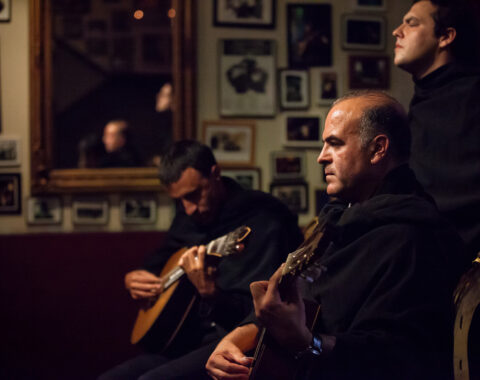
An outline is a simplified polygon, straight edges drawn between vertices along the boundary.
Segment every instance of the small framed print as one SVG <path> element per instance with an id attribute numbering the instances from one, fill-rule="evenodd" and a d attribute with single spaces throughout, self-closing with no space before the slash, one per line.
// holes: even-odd
<path id="1" fill-rule="evenodd" d="M 341 76 L 339 76 L 337 71 L 333 70 L 321 70 L 315 72 L 314 77 L 315 78 L 314 83 L 315 88 L 314 89 L 315 103 L 318 105 L 331 105 L 335 100 L 341 96 L 342 82 Z"/>
<path id="2" fill-rule="evenodd" d="M 286 123 L 285 146 L 296 147 L 308 147 L 321 149 L 323 144 L 321 134 L 321 123 L 319 117 L 287 117 Z"/>
<path id="3" fill-rule="evenodd" d="M 298 151 L 274 151 L 271 153 L 272 171 L 272 176 L 274 180 L 281 180 L 300 179 L 304 177 L 306 172 L 306 160 L 304 152 Z"/>
<path id="4" fill-rule="evenodd" d="M 33 197 L 28 199 L 27 204 L 27 222 L 30 224 L 46 225 L 49 224 L 59 224 L 62 219 L 62 210 L 60 198 L 56 197 Z"/>
<path id="5" fill-rule="evenodd" d="M 285 110 L 296 109 L 304 109 L 308 108 L 310 103 L 309 94 L 309 78 L 307 70 L 293 70 L 283 69 L 279 71 L 280 95 L 280 108 Z"/>
<path id="6" fill-rule="evenodd" d="M 385 11 L 386 9 L 386 3 L 385 5 L 386 0 L 352 0 L 354 3 L 354 8 L 358 10 L 371 11 Z"/>
<path id="7" fill-rule="evenodd" d="M 303 213 L 308 212 L 309 207 L 308 198 L 308 184 L 305 182 L 273 182 L 270 186 L 270 190 L 271 194 L 287 205 L 288 208 L 294 213 Z"/>
<path id="8" fill-rule="evenodd" d="M 213 12 L 214 26 L 229 27 L 262 28 L 275 28 L 275 14 L 276 0 L 255 0 L 257 1 L 243 0 L 232 1 L 230 0 L 214 0 Z"/>
<path id="9" fill-rule="evenodd" d="M 389 81 L 390 74 L 389 73 L 389 56 L 349 56 L 349 89 L 388 89 L 390 84 Z"/>
<path id="10" fill-rule="evenodd" d="M 0 166 L 4 167 L 11 166 L 20 166 L 21 160 L 20 139 L 11 137 L 0 137 Z"/>
<path id="11" fill-rule="evenodd" d="M 0 0 L 0 22 L 9 22 L 11 18 L 11 0 Z"/>
<path id="12" fill-rule="evenodd" d="M 127 197 L 121 200 L 120 205 L 121 219 L 123 224 L 150 224 L 156 222 L 157 212 L 157 204 L 154 198 L 142 198 L 136 197 L 130 196 L 132 197 Z"/>
<path id="13" fill-rule="evenodd" d="M 108 201 L 104 199 L 79 199 L 72 202 L 72 216 L 74 224 L 91 225 L 100 225 L 107 224 L 108 220 L 108 214 L 109 208 Z"/>
<path id="14" fill-rule="evenodd" d="M 21 175 L 18 173 L 11 173 L 7 174 L 0 174 L 0 214 L 21 214 Z"/>
<path id="15" fill-rule="evenodd" d="M 343 38 L 342 45 L 344 49 L 373 50 L 385 50 L 385 18 L 378 16 L 355 14 L 347 14 L 343 16 L 342 28 L 343 30 Z"/>
<path id="16" fill-rule="evenodd" d="M 229 177 L 237 181 L 240 185 L 246 189 L 251 190 L 261 190 L 261 172 L 260 168 L 237 168 L 233 169 L 222 169 L 221 174 L 224 176 Z"/>
<path id="17" fill-rule="evenodd" d="M 218 163 L 224 166 L 250 166 L 254 164 L 255 135 L 255 126 L 253 121 L 245 121 L 224 120 L 220 121 L 203 121 L 203 140 L 205 144 L 209 146 L 212 150 Z"/>

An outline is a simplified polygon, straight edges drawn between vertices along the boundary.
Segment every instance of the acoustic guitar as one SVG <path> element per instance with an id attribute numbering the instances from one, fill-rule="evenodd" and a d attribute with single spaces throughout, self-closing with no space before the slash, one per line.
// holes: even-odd
<path id="1" fill-rule="evenodd" d="M 188 248 L 182 248 L 171 256 L 163 268 L 159 276 L 164 280 L 163 292 L 155 299 L 150 301 L 140 309 L 131 335 L 131 343 L 135 344 L 140 343 L 150 346 L 154 343 L 155 347 L 160 348 L 159 352 L 165 351 L 171 344 L 181 329 L 197 298 L 195 288 L 188 279 L 184 276 L 185 272 L 178 264 L 179 259 Z M 220 258 L 241 252 L 243 250 L 246 237 L 250 234 L 251 230 L 248 226 L 242 226 L 206 244 L 206 260 L 210 258 Z"/>
<path id="2" fill-rule="evenodd" d="M 299 366 L 299 362 L 291 352 L 278 345 L 274 338 L 269 334 L 267 328 L 262 328 L 259 334 L 259 340 L 254 355 L 254 359 L 250 371 L 250 375 L 249 379 L 261 380 L 265 379 L 286 380 L 301 378 L 305 370 L 308 370 L 304 364 Z M 318 265 L 318 259 L 326 249 L 331 241 L 331 233 L 324 223 L 317 225 L 310 235 L 298 249 L 288 255 L 282 274 L 279 285 L 280 295 L 284 294 L 296 276 L 301 276 L 305 278 L 307 282 L 313 282 L 318 276 L 319 273 L 311 270 L 313 265 Z M 320 305 L 308 300 L 304 300 L 305 304 L 306 318 L 306 325 L 311 331 L 316 324 L 320 311 Z M 320 273 L 326 270 L 326 267 L 321 267 Z"/>

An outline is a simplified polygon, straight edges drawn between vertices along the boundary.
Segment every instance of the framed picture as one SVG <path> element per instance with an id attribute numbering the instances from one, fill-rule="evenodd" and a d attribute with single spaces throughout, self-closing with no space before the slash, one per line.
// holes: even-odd
<path id="1" fill-rule="evenodd" d="M 274 180 L 293 179 L 300 179 L 304 177 L 306 172 L 306 161 L 304 152 L 298 151 L 274 151 L 271 153 L 272 167 L 272 176 Z"/>
<path id="2" fill-rule="evenodd" d="M 214 26 L 231 27 L 266 28 L 275 28 L 275 16 L 276 0 L 255 0 L 257 1 L 243 0 L 232 1 L 230 0 L 214 0 L 213 14 Z"/>
<path id="3" fill-rule="evenodd" d="M 59 224 L 62 219 L 62 210 L 60 198 L 56 197 L 30 197 L 27 202 L 27 222 L 30 224 L 46 225 L 47 224 Z"/>
<path id="4" fill-rule="evenodd" d="M 342 25 L 342 30 L 343 38 L 342 45 L 344 49 L 375 50 L 385 50 L 385 19 L 380 16 L 355 14 L 347 14 L 343 16 Z"/>
<path id="5" fill-rule="evenodd" d="M 261 172 L 260 168 L 236 168 L 234 169 L 222 169 L 220 173 L 224 176 L 229 177 L 235 180 L 246 189 L 251 190 L 261 190 Z"/>
<path id="6" fill-rule="evenodd" d="M 354 3 L 354 8 L 359 10 L 372 11 L 385 11 L 386 9 L 386 0 L 352 0 Z"/>
<path id="7" fill-rule="evenodd" d="M 6 22 L 10 21 L 11 17 L 11 0 L 0 0 L 0 22 Z"/>
<path id="8" fill-rule="evenodd" d="M 103 199 L 79 199 L 72 202 L 72 215 L 74 224 L 83 224 L 87 225 L 93 224 L 97 225 L 106 224 L 108 221 L 108 214 L 109 208 L 108 201 Z"/>
<path id="9" fill-rule="evenodd" d="M 310 103 L 309 81 L 308 70 L 293 70 L 283 69 L 279 71 L 280 95 L 280 108 L 285 110 L 294 109 L 304 109 L 308 108 Z"/>
<path id="10" fill-rule="evenodd" d="M 253 117 L 274 117 L 276 110 L 276 81 L 275 44 L 273 40 L 236 39 L 220 40 L 219 85 L 219 111 L 222 116 Z"/>
<path id="11" fill-rule="evenodd" d="M 19 166 L 21 162 L 21 158 L 20 141 L 18 138 L 8 137 L 0 137 L 0 166 Z"/>
<path id="12" fill-rule="evenodd" d="M 349 56 L 349 89 L 388 89 L 390 84 L 389 81 L 389 56 Z"/>
<path id="13" fill-rule="evenodd" d="M 270 184 L 270 190 L 271 194 L 287 205 L 290 210 L 294 213 L 301 213 L 308 212 L 309 205 L 308 202 L 308 184 L 305 182 L 296 182 L 288 183 L 284 182 L 276 183 L 274 182 Z"/>
<path id="14" fill-rule="evenodd" d="M 250 121 L 243 121 L 224 120 L 220 121 L 203 121 L 203 140 L 205 144 L 209 146 L 212 150 L 218 163 L 225 166 L 248 166 L 254 164 L 255 136 L 254 137 L 255 127 L 254 122 Z"/>
<path id="15" fill-rule="evenodd" d="M 327 69 L 323 70 L 319 70 L 314 73 L 314 94 L 315 100 L 314 100 L 317 105 L 330 105 L 338 98 L 342 95 L 342 90 L 343 86 L 342 81 L 342 77 L 338 75 L 338 71 Z"/>
<path id="16" fill-rule="evenodd" d="M 21 214 L 21 175 L 18 173 L 10 173 L 8 174 L 0 174 L 0 214 Z"/>
<path id="17" fill-rule="evenodd" d="M 314 66 L 330 66 L 332 63 L 332 18 L 331 20 L 332 9 L 331 4 L 287 4 L 287 30 L 288 52 L 288 60 L 290 68 L 306 68 Z"/>
<path id="18" fill-rule="evenodd" d="M 156 222 L 157 212 L 157 204 L 155 199 L 151 198 L 142 198 L 130 196 L 125 198 L 121 200 L 120 205 L 121 219 L 123 224 L 147 224 Z"/>
<path id="19" fill-rule="evenodd" d="M 287 117 L 285 135 L 285 146 L 296 147 L 308 147 L 321 149 L 323 144 L 322 142 L 321 123 L 319 117 Z"/>

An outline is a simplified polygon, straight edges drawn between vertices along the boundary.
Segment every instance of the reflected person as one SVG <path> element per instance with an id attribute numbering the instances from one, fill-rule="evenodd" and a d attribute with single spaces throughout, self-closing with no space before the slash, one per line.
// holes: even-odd
<path id="1" fill-rule="evenodd" d="M 124 120 L 119 119 L 108 122 L 104 129 L 102 140 L 105 148 L 105 154 L 99 163 L 99 166 L 104 168 L 123 167 L 129 167 L 142 166 L 138 154 L 132 144 L 128 123 Z"/>

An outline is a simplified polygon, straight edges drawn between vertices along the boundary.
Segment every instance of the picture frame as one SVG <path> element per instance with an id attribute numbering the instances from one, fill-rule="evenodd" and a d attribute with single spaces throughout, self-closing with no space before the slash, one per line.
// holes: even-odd
<path id="1" fill-rule="evenodd" d="M 11 19 L 11 0 L 2 0 L 0 3 L 0 22 L 9 22 Z"/>
<path id="2" fill-rule="evenodd" d="M 233 179 L 239 183 L 243 187 L 248 190 L 262 190 L 261 169 L 257 167 L 253 168 L 230 168 L 222 169 L 221 172 L 222 175 Z"/>
<path id="3" fill-rule="evenodd" d="M 221 116 L 232 117 L 274 117 L 276 113 L 276 61 L 275 57 L 276 51 L 276 45 L 274 40 L 260 39 L 224 39 L 219 41 L 219 68 L 218 72 L 219 78 L 219 112 Z"/>
<path id="4" fill-rule="evenodd" d="M 276 0 L 258 0 L 253 3 L 247 0 L 242 0 L 234 2 L 226 0 L 214 0 L 213 9 L 213 16 L 214 26 L 220 27 L 253 28 L 258 28 L 271 29 L 275 27 L 276 21 Z"/>
<path id="5" fill-rule="evenodd" d="M 349 56 L 349 89 L 388 89 L 390 85 L 390 70 L 389 57 L 385 55 L 380 56 Z"/>
<path id="6" fill-rule="evenodd" d="M 287 31 L 288 53 L 288 63 L 290 68 L 306 68 L 318 66 L 331 66 L 332 62 L 332 8 L 331 4 L 287 4 Z"/>
<path id="7" fill-rule="evenodd" d="M 297 180 L 305 177 L 306 170 L 306 159 L 304 151 L 289 151 L 285 150 L 283 151 L 275 151 L 271 152 L 271 166 L 272 178 L 275 180 Z"/>
<path id="8" fill-rule="evenodd" d="M 385 50 L 386 42 L 386 37 L 385 18 L 377 15 L 357 14 L 344 14 L 342 18 L 342 48 L 348 50 L 376 50 L 381 51 Z"/>
<path id="9" fill-rule="evenodd" d="M 203 142 L 210 147 L 218 163 L 223 166 L 252 166 L 254 163 L 255 141 L 255 123 L 252 121 L 221 120 L 219 121 L 204 121 L 202 126 L 203 136 Z"/>
<path id="10" fill-rule="evenodd" d="M 386 0 L 352 0 L 354 4 L 354 8 L 357 10 L 362 11 L 385 11 L 386 9 Z"/>
<path id="11" fill-rule="evenodd" d="M 296 182 L 274 182 L 270 184 L 270 193 L 284 203 L 294 213 L 305 213 L 309 211 L 308 183 L 301 181 Z"/>
<path id="12" fill-rule="evenodd" d="M 6 173 L 4 174 L 0 174 L 0 214 L 21 214 L 21 202 L 22 198 L 21 193 L 21 177 L 20 173 Z"/>
<path id="13" fill-rule="evenodd" d="M 304 116 L 287 116 L 285 125 L 284 144 L 287 147 L 296 147 L 321 149 L 323 145 L 322 138 L 322 134 L 321 121 L 320 117 Z"/>
<path id="14" fill-rule="evenodd" d="M 15 137 L 6 137 L 2 136 L 0 139 L 0 167 L 11 167 L 20 166 L 21 162 L 21 146 L 20 139 Z"/>
<path id="15" fill-rule="evenodd" d="M 152 197 L 127 196 L 120 201 L 120 206 L 121 220 L 123 224 L 150 224 L 154 223 L 157 219 L 157 204 L 156 200 Z"/>
<path id="16" fill-rule="evenodd" d="M 342 95 L 343 83 L 342 76 L 334 69 L 326 69 L 324 70 L 318 70 L 314 72 L 314 101 L 316 105 L 330 105 L 338 98 Z"/>
<path id="17" fill-rule="evenodd" d="M 55 197 L 49 196 L 47 197 L 30 197 L 27 201 L 27 223 L 35 225 L 47 225 L 60 224 L 62 220 L 62 207 L 60 197 Z"/>
<path id="18" fill-rule="evenodd" d="M 107 199 L 77 199 L 72 202 L 72 220 L 74 224 L 83 225 L 103 225 L 107 224 L 109 215 L 108 216 L 109 206 Z"/>
<path id="19" fill-rule="evenodd" d="M 310 103 L 309 75 L 307 70 L 299 70 L 281 69 L 279 72 L 280 96 L 280 108 L 284 110 L 306 109 L 309 107 Z"/>

